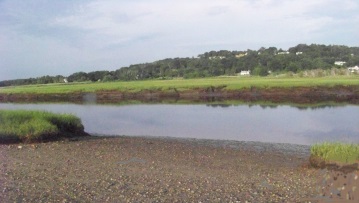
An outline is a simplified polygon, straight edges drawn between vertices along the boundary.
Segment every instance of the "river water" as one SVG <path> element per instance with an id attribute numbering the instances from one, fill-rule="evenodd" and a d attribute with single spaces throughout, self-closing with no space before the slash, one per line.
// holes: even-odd
<path id="1" fill-rule="evenodd" d="M 24 109 L 45 110 L 57 113 L 70 113 L 80 117 L 85 127 L 85 131 L 91 134 L 110 135 L 147 136 L 158 136 L 188 138 L 232 140 L 243 141 L 255 141 L 277 143 L 303 144 L 308 145 L 319 142 L 328 141 L 335 141 L 359 143 L 359 106 L 352 105 L 338 106 L 330 106 L 318 108 L 299 108 L 286 105 L 273 106 L 247 105 L 212 105 L 198 104 L 194 105 L 156 104 L 126 105 L 103 105 L 89 104 L 85 105 L 75 104 L 0 104 L 0 109 Z"/>

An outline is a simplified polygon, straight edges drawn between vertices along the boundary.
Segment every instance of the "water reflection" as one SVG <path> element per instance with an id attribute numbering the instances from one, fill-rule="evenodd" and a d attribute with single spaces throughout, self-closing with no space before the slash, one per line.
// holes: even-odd
<path id="1" fill-rule="evenodd" d="M 218 107 L 227 108 L 233 106 L 249 105 L 248 106 L 248 107 L 259 106 L 263 109 L 268 109 L 266 108 L 274 109 L 278 107 L 278 106 L 282 106 L 284 105 L 270 104 L 231 104 L 219 104 L 215 103 L 217 104 L 206 104 L 207 107 L 214 107 L 214 108 Z M 300 110 L 319 110 L 329 108 L 335 108 L 344 107 L 345 105 L 338 105 L 321 104 L 323 105 L 307 106 L 309 105 L 298 106 L 294 105 L 290 105 L 291 107 L 296 108 Z"/>
<path id="2" fill-rule="evenodd" d="M 227 108 L 232 106 L 234 105 L 224 104 L 206 104 L 207 107 L 212 107 L 217 108 L 218 107 Z"/>
<path id="3" fill-rule="evenodd" d="M 342 141 L 359 143 L 359 106 L 350 105 L 346 106 L 311 108 L 302 109 L 297 107 L 274 105 L 185 105 L 166 105 L 162 104 L 154 105 L 125 105 L 121 106 L 105 105 L 51 104 L 0 104 L 0 109 L 31 109 L 46 110 L 59 113 L 73 113 L 81 118 L 87 132 L 106 135 L 161 136 L 233 140 L 308 144 L 325 141 Z"/>

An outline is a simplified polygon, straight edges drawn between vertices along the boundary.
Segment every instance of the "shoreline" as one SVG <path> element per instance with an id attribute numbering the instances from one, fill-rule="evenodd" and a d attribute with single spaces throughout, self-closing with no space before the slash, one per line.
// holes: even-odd
<path id="1" fill-rule="evenodd" d="M 310 156 L 310 145 L 297 144 L 287 143 L 263 142 L 257 141 L 246 141 L 230 140 L 210 139 L 178 137 L 171 137 L 167 136 L 163 137 L 159 136 L 139 136 L 117 135 L 109 135 L 91 134 L 87 137 L 78 137 L 78 139 L 97 139 L 108 138 L 108 139 L 115 138 L 136 138 L 141 139 L 171 141 L 194 145 L 221 148 L 225 148 L 237 150 L 254 151 L 259 153 L 270 152 L 280 152 L 284 154 L 291 155 Z"/>
<path id="2" fill-rule="evenodd" d="M 152 102 L 170 101 L 171 102 L 185 101 L 190 102 L 209 102 L 231 100 L 238 100 L 248 102 L 256 102 L 263 101 L 277 103 L 286 103 L 286 102 L 302 104 L 308 104 L 324 102 L 333 102 L 355 104 L 359 104 L 359 86 L 338 86 L 331 87 L 327 86 L 279 88 L 274 87 L 268 88 L 258 88 L 254 87 L 237 90 L 229 90 L 225 89 L 226 85 L 217 87 L 213 86 L 205 88 L 195 88 L 188 90 L 180 91 L 175 88 L 164 90 L 143 90 L 136 92 L 109 90 L 101 90 L 94 92 L 85 92 L 57 93 L 38 94 L 34 93 L 0 93 L 0 102 L 64 102 L 81 103 L 85 102 L 106 103 L 117 103 L 129 101 Z"/>
<path id="3" fill-rule="evenodd" d="M 27 143 L 21 142 L 17 139 L 13 139 L 6 137 L 0 141 L 0 145 L 16 145 L 37 144 L 54 142 L 73 141 L 81 141 L 103 139 L 130 138 L 136 139 L 157 140 L 172 142 L 178 142 L 186 144 L 219 148 L 226 148 L 230 149 L 239 150 L 254 151 L 259 153 L 268 152 L 279 152 L 288 155 L 298 155 L 306 157 L 310 156 L 310 145 L 287 143 L 264 142 L 256 141 L 246 141 L 230 140 L 210 139 L 178 137 L 163 136 L 140 136 L 118 135 L 106 135 L 86 133 L 86 135 L 79 136 L 65 137 L 60 137 L 56 139 L 45 139 L 41 141 L 36 141 Z"/>
<path id="4" fill-rule="evenodd" d="M 167 138 L 137 137 L 120 136 L 116 137 L 97 137 L 82 137 L 53 142 L 29 144 L 0 145 L 0 151 L 5 159 L 1 166 L 0 172 L 3 172 L 0 198 L 8 202 L 16 201 L 29 202 L 81 201 L 96 202 L 191 202 L 234 202 L 238 201 L 263 202 L 300 202 L 305 198 L 310 198 L 316 195 L 314 188 L 316 187 L 315 170 L 307 167 L 308 159 L 306 153 L 282 153 L 280 148 L 272 148 L 276 144 L 250 143 L 240 142 Z"/>
<path id="5" fill-rule="evenodd" d="M 357 177 L 358 171 L 347 174 L 340 174 L 334 171 L 309 167 L 310 146 L 290 144 L 221 140 L 163 137 L 137 136 L 93 136 L 69 138 L 53 142 L 39 143 L 0 145 L 0 158 L 2 162 L 0 170 L 0 200 L 7 202 L 19 201 L 24 202 L 165 202 L 268 202 L 322 202 L 340 200 L 345 193 L 340 196 L 328 196 L 329 192 L 345 183 L 346 177 Z M 331 187 L 326 185 L 328 177 L 336 177 L 338 181 L 334 181 Z M 352 180 L 345 190 L 351 192 Z M 355 184 L 355 188 L 359 186 L 358 180 Z M 357 198 L 359 194 L 350 194 Z"/>

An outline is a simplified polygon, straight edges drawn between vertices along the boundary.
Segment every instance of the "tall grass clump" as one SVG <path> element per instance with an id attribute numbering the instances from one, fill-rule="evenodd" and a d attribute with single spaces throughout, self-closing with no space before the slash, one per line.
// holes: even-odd
<path id="1" fill-rule="evenodd" d="M 84 128 L 79 118 L 73 115 L 67 114 L 56 114 L 48 112 L 42 111 L 11 110 L 0 110 L 0 139 L 3 141 L 8 140 L 27 141 L 25 142 L 37 141 L 45 139 L 55 139 L 61 137 L 68 137 L 78 135 L 85 135 Z"/>
<path id="2" fill-rule="evenodd" d="M 334 143 L 329 143 L 325 142 L 327 143 L 316 144 L 311 147 L 311 155 L 315 157 L 322 159 L 327 162 L 332 162 L 349 163 L 347 164 L 353 163 L 357 161 L 359 161 L 359 145 L 357 144 Z"/>

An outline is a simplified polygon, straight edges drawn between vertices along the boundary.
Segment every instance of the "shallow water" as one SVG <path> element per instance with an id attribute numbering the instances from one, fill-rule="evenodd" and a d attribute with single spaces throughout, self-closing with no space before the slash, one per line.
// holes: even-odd
<path id="1" fill-rule="evenodd" d="M 310 144 L 326 141 L 359 142 L 359 106 L 350 105 L 319 108 L 299 108 L 283 105 L 272 107 L 265 107 L 258 105 L 172 105 L 161 104 L 149 105 L 144 104 L 138 105 L 103 105 L 55 104 L 0 104 L 0 109 L 30 109 L 45 110 L 58 113 L 71 113 L 80 117 L 85 127 L 85 131 L 89 133 L 108 135 L 153 136 L 161 136 L 194 138 L 268 142 L 277 143 Z"/>

